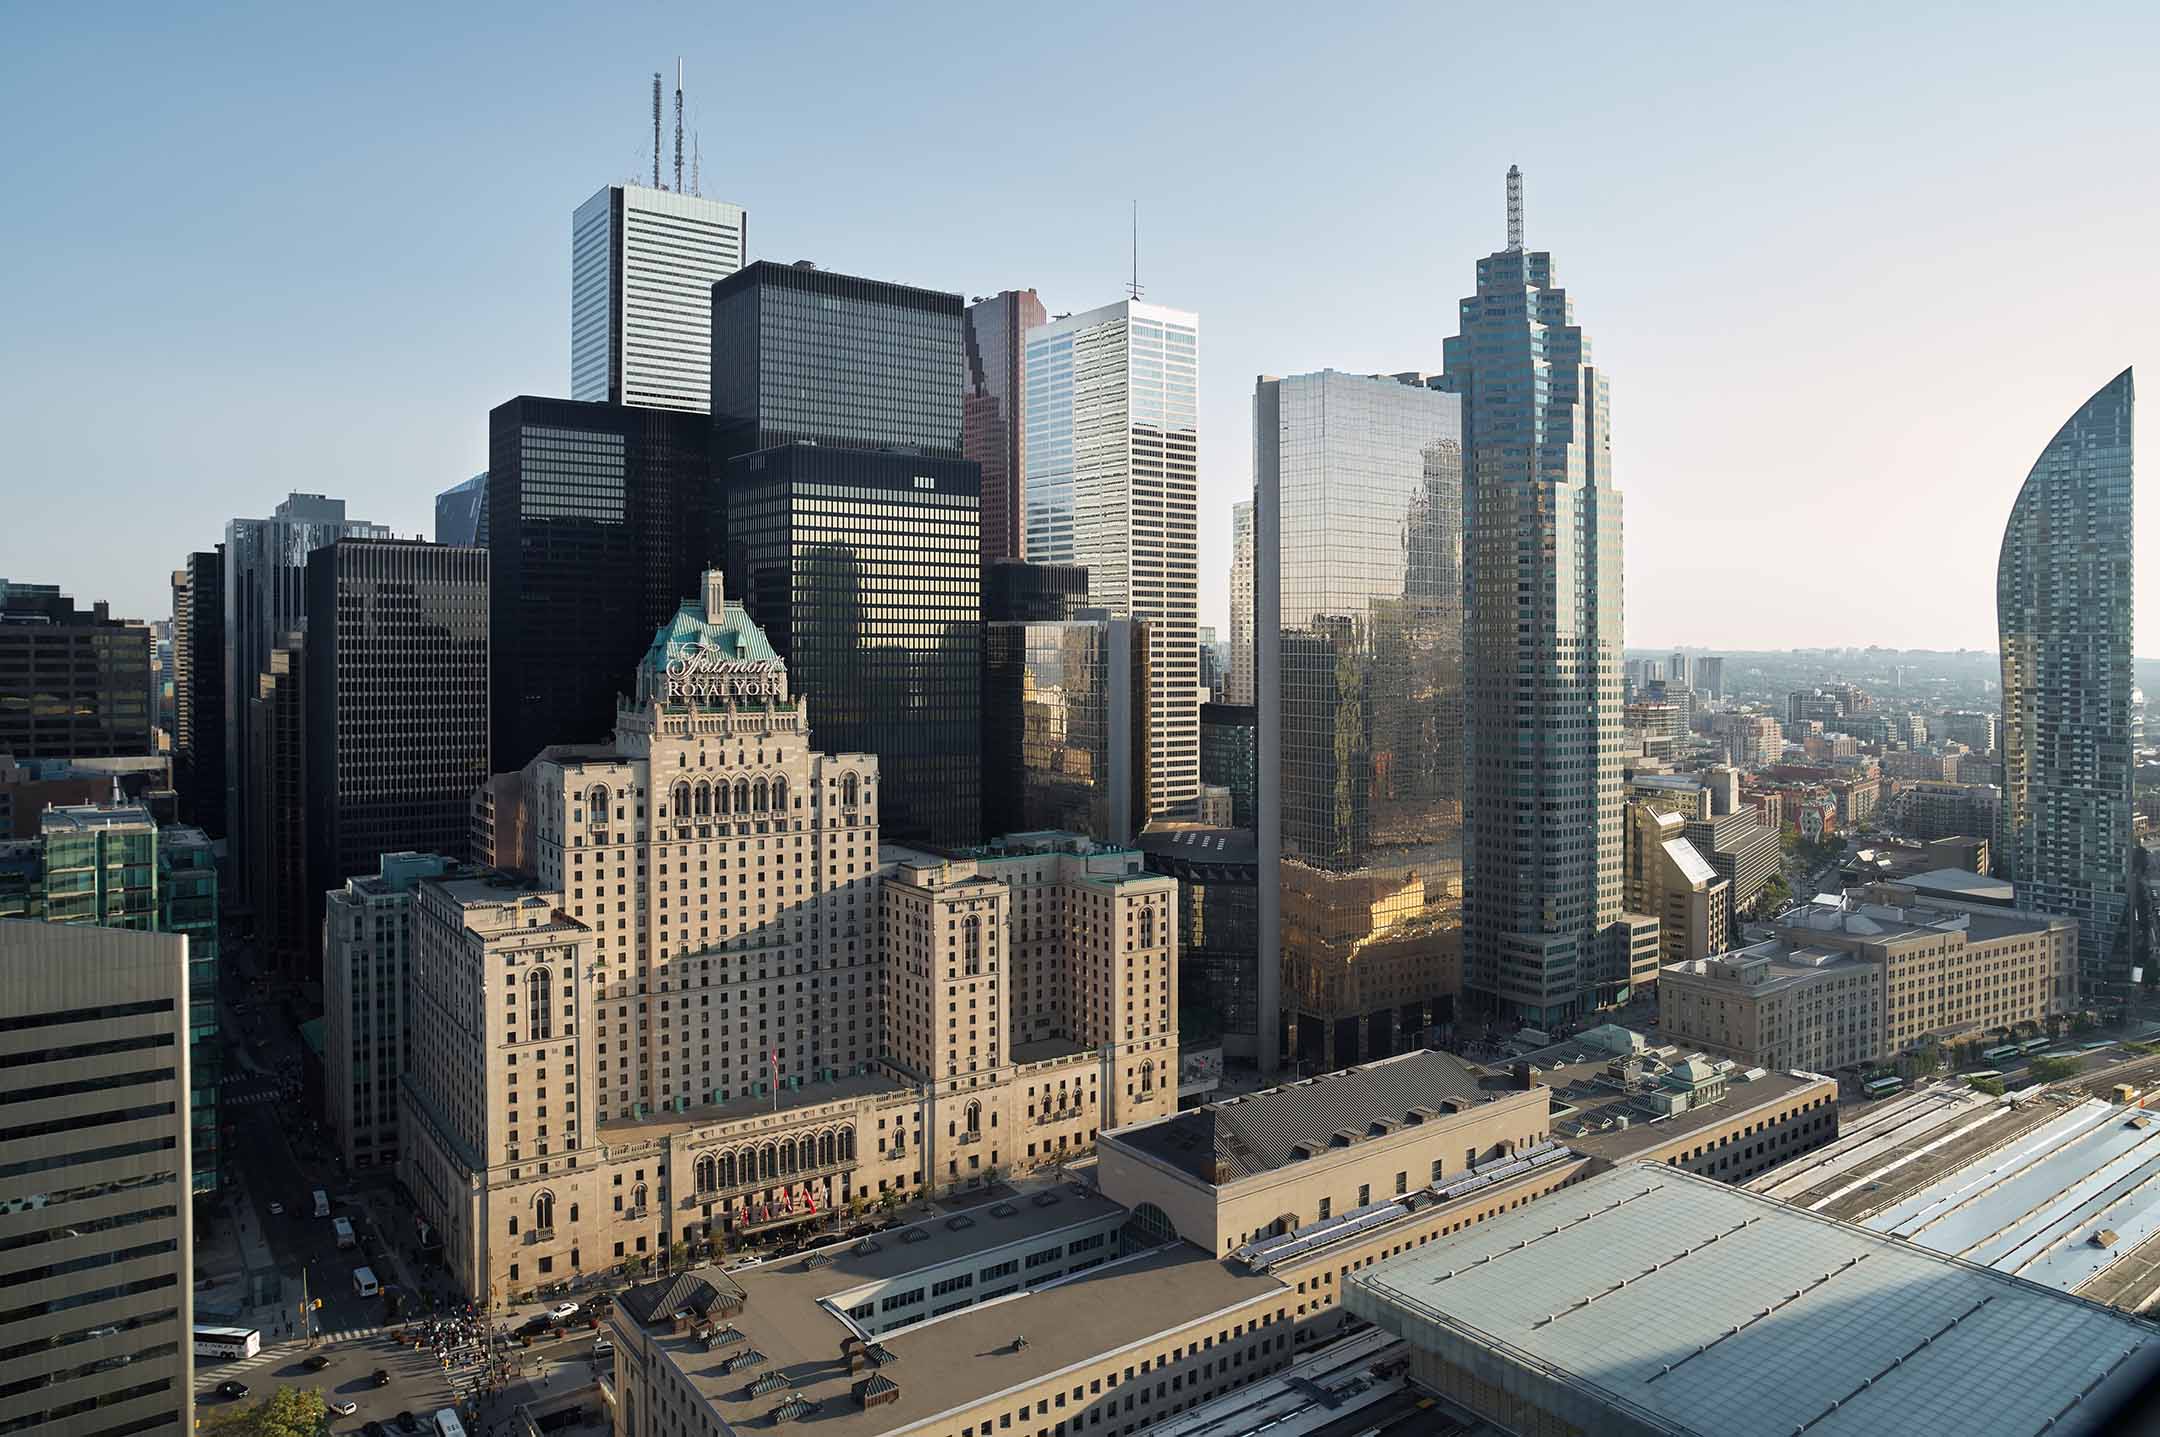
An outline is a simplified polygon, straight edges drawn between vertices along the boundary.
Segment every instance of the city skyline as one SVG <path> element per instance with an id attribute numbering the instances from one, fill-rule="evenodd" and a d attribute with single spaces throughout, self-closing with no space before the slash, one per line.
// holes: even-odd
<path id="1" fill-rule="evenodd" d="M 48 277 L 26 304 L 5 370 L 26 521 L 0 536 L 0 569 L 146 619 L 164 614 L 169 534 L 206 548 L 217 516 L 266 512 L 301 463 L 397 534 L 426 532 L 432 496 L 486 462 L 485 407 L 509 393 L 563 394 L 567 214 L 598 186 L 646 172 L 648 73 L 682 52 L 704 191 L 758 211 L 752 256 L 820 263 L 974 295 L 1032 285 L 1053 314 L 1097 303 L 1131 272 L 1129 200 L 1140 200 L 1139 276 L 1151 299 L 1211 316 L 1200 422 L 1213 435 L 1200 480 L 1201 620 L 1227 632 L 1228 506 L 1250 480 L 1243 424 L 1252 373 L 1436 368 L 1459 260 L 1493 247 L 1496 177 L 1512 161 L 1525 167 L 1530 243 L 1571 255 L 1571 281 L 1600 297 L 1599 330 L 1627 420 L 1616 481 L 1631 494 L 1630 638 L 1717 648 L 1870 643 L 1951 649 L 1992 643 L 1987 560 L 2030 456 L 2082 395 L 2150 353 L 2154 297 L 2113 283 L 2149 235 L 2154 182 L 2108 160 L 2154 126 L 2139 88 L 2108 83 L 2156 22 L 2128 10 L 2052 29 L 2061 66 L 2030 74 L 2013 17 L 1968 17 L 1949 46 L 1922 17 L 1868 17 L 1871 68 L 1845 73 L 1838 105 L 1824 110 L 1816 75 L 1833 40 L 1812 24 L 1752 17 L 1689 29 L 1691 47 L 1674 62 L 1653 25 L 1586 34 L 1615 65 L 1535 122 L 1435 157 L 1411 187 L 1352 140 L 1414 117 L 1406 61 L 1445 17 L 1403 17 L 1400 44 L 1303 28 L 1255 41 L 1240 69 L 1082 142 L 1029 117 L 1019 75 L 964 65 L 952 96 L 915 100 L 867 147 L 857 108 L 781 136 L 758 122 L 813 62 L 866 70 L 899 39 L 873 16 L 834 51 L 807 18 L 762 33 L 764 63 L 737 74 L 716 29 L 621 34 L 594 16 L 518 42 L 526 98 L 475 106 L 469 71 L 503 42 L 488 20 L 451 21 L 425 56 L 395 41 L 396 19 L 356 37 L 351 76 L 270 64 L 325 40 L 315 22 L 112 40 L 32 17 L 0 107 L 40 163 L 20 189 L 25 217 L 0 250 Z M 1292 242 L 1219 227 L 1263 204 L 1266 177 L 1240 164 L 1168 187 L 1116 157 L 1167 134 L 1167 159 L 1195 162 L 1268 112 L 1278 79 L 1308 64 L 1320 93 L 1360 102 L 1299 136 L 1313 220 Z M 1875 528 L 1926 527 L 1901 579 L 1909 600 L 1887 608 L 1836 564 L 1762 563 L 1763 541 L 1835 527 L 1857 504 Z M 985 181 L 902 179 L 885 147 L 952 152 L 956 113 L 1020 112 L 998 226 L 981 224 Z M 96 549 L 46 554 L 27 541 L 79 485 L 126 499 Z M 56 86 L 93 67 L 172 123 L 72 115 Z M 92 419 L 114 352 L 141 356 L 140 425 L 111 430 Z M 137 198 L 89 247 L 75 243 L 115 152 L 140 170 Z M 2020 96 L 2015 137 L 1943 121 L 1964 92 Z M 1711 314 L 1706 288 L 1748 306 L 1749 363 L 1729 364 Z M 1048 67 L 1080 74 L 1106 42 L 1055 23 L 1042 34 Z M 1585 115 L 1624 111 L 1605 139 L 1635 162 L 1612 168 L 1565 145 Z M 1678 63 L 1668 105 L 1618 106 L 1630 70 Z M 1506 23 L 1461 44 L 1455 69 L 1483 88 L 1483 61 L 1515 42 Z M 361 93 L 393 56 L 408 102 L 387 126 Z M 270 340 L 293 323 L 339 340 L 296 366 Z M 242 102 L 283 113 L 278 136 L 232 147 Z M 1927 162 L 1854 165 L 1888 135 L 1908 135 Z M 1348 246 L 1361 256 L 1349 276 L 1300 258 Z M 1166 38 L 1199 43 L 1206 17 L 1174 16 Z M 1881 305 L 1895 287 L 1900 342 L 1882 344 Z M 2072 214 L 2086 263 L 2057 273 Z M 2019 335 L 2018 366 L 1982 360 L 2007 333 Z M 251 410 L 248 446 L 226 440 L 242 403 Z M 1416 245 L 1364 247 L 1366 235 L 1416 233 Z M 234 249 L 228 225 L 254 228 L 266 243 Z M 205 82 L 183 96 L 165 76 L 183 69 Z M 361 195 L 369 223 L 331 223 Z M 1729 596 L 1701 607 L 1685 578 Z M 342 412 L 353 392 L 367 399 L 365 425 Z M 1730 121 L 1699 139 L 1704 110 Z"/>

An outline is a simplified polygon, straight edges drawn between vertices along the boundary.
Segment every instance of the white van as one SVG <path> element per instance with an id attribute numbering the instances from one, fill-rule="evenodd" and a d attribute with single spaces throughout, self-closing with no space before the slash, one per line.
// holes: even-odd
<path id="1" fill-rule="evenodd" d="M 353 1271 L 353 1282 L 357 1295 L 363 1298 L 373 1297 L 380 1293 L 380 1285 L 371 1267 L 362 1266 Z"/>
<path id="2" fill-rule="evenodd" d="M 312 1192 L 314 1207 L 314 1215 L 319 1218 L 329 1217 L 331 1211 L 329 1197 L 326 1190 L 317 1189 Z"/>
<path id="3" fill-rule="evenodd" d="M 357 1238 L 352 1222 L 344 1217 L 333 1218 L 333 1226 L 337 1247 L 341 1249 L 350 1249 L 356 1246 Z"/>
<path id="4" fill-rule="evenodd" d="M 466 1437 L 465 1430 L 454 1409 L 445 1408 L 437 1411 L 433 1419 L 434 1428 L 439 1437 Z"/>

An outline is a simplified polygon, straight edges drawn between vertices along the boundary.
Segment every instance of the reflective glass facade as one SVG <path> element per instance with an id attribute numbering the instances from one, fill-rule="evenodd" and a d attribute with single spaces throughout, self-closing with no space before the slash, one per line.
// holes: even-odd
<path id="1" fill-rule="evenodd" d="M 982 467 L 983 563 L 1025 557 L 1023 488 L 1025 431 L 1020 407 L 1024 399 L 1025 333 L 1047 322 L 1047 313 L 1033 290 L 1009 291 L 971 303 L 964 312 L 965 389 L 963 395 L 963 454 Z"/>
<path id="2" fill-rule="evenodd" d="M 1444 341 L 1445 372 L 1434 385 L 1461 396 L 1465 445 L 1467 843 L 1465 847 L 1464 984 L 1499 1011 L 1535 1023 L 1562 1021 L 1608 978 L 1625 979 L 1629 945 L 1618 923 L 1622 909 L 1622 531 L 1620 497 L 1611 483 L 1608 388 L 1546 253 L 1507 249 L 1478 261 L 1476 294 L 1459 302 L 1460 333 Z"/>
<path id="3" fill-rule="evenodd" d="M 909 450 L 936 457 L 962 457 L 962 301 L 959 295 L 760 260 L 712 288 L 711 405 L 715 429 L 728 456 L 803 441 L 831 447 Z"/>
<path id="4" fill-rule="evenodd" d="M 146 625 L 111 619 L 103 602 L 82 610 L 54 586 L 13 583 L 0 578 L 0 751 L 22 759 L 147 755 L 154 752 L 152 694 L 152 634 Z"/>
<path id="5" fill-rule="evenodd" d="M 1150 812 L 1163 815 L 1192 803 L 1198 791 L 1197 522 L 1197 416 L 1198 316 L 1130 300 L 1052 322 L 1027 334 L 1025 483 L 1027 554 L 1033 562 L 1079 564 L 1089 572 L 1089 603 L 1112 613 L 1151 621 Z"/>
<path id="6" fill-rule="evenodd" d="M 1997 589 L 2003 691 L 2004 853 L 2020 907 L 2077 919 L 2081 984 L 2090 992 L 2128 981 L 2133 952 L 2130 910 L 2133 751 L 2131 736 L 2133 553 L 2132 373 L 2127 369 L 2089 399 L 2056 434 L 2029 472 L 2010 513 L 1999 555 Z"/>
<path id="7" fill-rule="evenodd" d="M 1249 831 L 1212 829 L 1197 824 L 1169 823 L 1150 828 L 1139 841 L 1149 870 L 1177 878 L 1179 899 L 1179 1019 L 1181 1039 L 1188 1047 L 1204 1047 L 1219 1039 L 1227 1056 L 1253 1060 L 1260 1054 L 1262 1005 L 1272 1005 L 1273 981 L 1262 982 L 1259 867 L 1253 836 Z"/>
<path id="8" fill-rule="evenodd" d="M 711 285 L 740 269 L 745 257 L 747 212 L 735 204 L 638 185 L 614 185 L 597 192 L 573 214 L 571 242 L 571 395 L 575 400 L 704 413 L 709 403 Z"/>
<path id="9" fill-rule="evenodd" d="M 434 537 L 435 543 L 486 547 L 488 538 L 487 511 L 487 474 L 483 472 L 438 494 L 435 500 Z"/>
<path id="10" fill-rule="evenodd" d="M 1253 649 L 1254 561 L 1253 504 L 1248 500 L 1233 504 L 1232 522 L 1229 664 L 1227 700 L 1234 705 L 1254 705 L 1256 692 Z"/>
<path id="11" fill-rule="evenodd" d="M 1259 803 L 1262 869 L 1280 874 L 1262 893 L 1263 922 L 1281 945 L 1281 1007 L 1294 1027 L 1290 1048 L 1302 1060 L 1330 1069 L 1420 1045 L 1459 987 L 1462 795 L 1462 447 L 1460 401 L 1419 381 L 1328 372 L 1260 382 L 1255 396 L 1256 640 L 1262 752 L 1275 754 Z"/>
<path id="12" fill-rule="evenodd" d="M 517 768 L 548 743 L 603 741 L 613 730 L 616 698 L 653 632 L 695 586 L 710 557 L 710 425 L 701 415 L 521 396 L 491 411 L 487 549 L 491 608 L 491 755 L 497 769 Z"/>
<path id="13" fill-rule="evenodd" d="M 1232 796 L 1232 825 L 1240 829 L 1255 830 L 1258 819 L 1258 718 L 1255 706 L 1205 703 L 1200 707 L 1199 720 L 1202 784 L 1228 788 Z"/>
<path id="14" fill-rule="evenodd" d="M 729 461 L 727 477 L 730 582 L 741 586 L 745 608 L 787 664 L 793 692 L 807 702 L 812 739 L 826 753 L 869 752 L 881 760 L 880 831 L 895 840 L 945 847 L 968 846 L 982 841 L 981 683 L 982 644 L 978 469 L 969 461 L 804 445 L 758 451 Z"/>
<path id="15" fill-rule="evenodd" d="M 1134 701 L 1147 693 L 1145 625 L 1128 620 L 1082 620 L 1065 622 L 991 623 L 985 628 L 985 750 L 987 830 L 991 835 L 1052 830 L 1081 833 L 1105 843 L 1131 843 L 1146 800 L 1145 706 Z"/>
<path id="16" fill-rule="evenodd" d="M 185 568 L 175 572 L 174 654 L 175 704 L 174 771 L 182 818 L 219 838 L 226 832 L 225 724 L 224 551 L 220 545 L 214 550 L 190 554 Z"/>

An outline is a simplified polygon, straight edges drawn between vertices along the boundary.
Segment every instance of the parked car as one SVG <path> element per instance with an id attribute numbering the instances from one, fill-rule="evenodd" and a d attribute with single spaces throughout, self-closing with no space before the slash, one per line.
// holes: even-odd
<path id="1" fill-rule="evenodd" d="M 364 1437 L 389 1437 L 388 1431 L 382 1423 L 378 1421 L 371 1420 L 365 1424 L 361 1430 Z"/>
<path id="2" fill-rule="evenodd" d="M 379 1388 L 389 1385 L 392 1377 L 386 1369 L 379 1368 L 374 1370 L 371 1380 L 373 1386 Z"/>
<path id="3" fill-rule="evenodd" d="M 340 1416 L 347 1416 L 354 1415 L 357 1410 L 357 1404 L 350 1400 L 333 1400 L 327 1404 L 328 1410 L 333 1413 Z"/>
<path id="4" fill-rule="evenodd" d="M 320 1353 L 314 1353 L 305 1358 L 301 1364 L 306 1371 L 313 1372 L 320 1372 L 330 1364 L 330 1357 Z"/>
<path id="5" fill-rule="evenodd" d="M 283 1216 L 285 1211 L 283 1204 L 278 1201 L 272 1201 L 269 1205 L 269 1211 L 272 1216 Z"/>
<path id="6" fill-rule="evenodd" d="M 550 1316 L 556 1322 L 568 1321 L 576 1316 L 581 1308 L 577 1302 L 562 1302 L 551 1309 Z"/>
<path id="7" fill-rule="evenodd" d="M 220 1383 L 216 1389 L 217 1395 L 224 1398 L 236 1400 L 247 1396 L 249 1390 L 246 1385 L 235 1380 L 229 1379 Z"/>

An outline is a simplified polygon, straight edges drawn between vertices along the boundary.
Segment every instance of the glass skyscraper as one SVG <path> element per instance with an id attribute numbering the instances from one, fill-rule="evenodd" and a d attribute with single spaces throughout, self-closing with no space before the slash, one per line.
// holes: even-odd
<path id="1" fill-rule="evenodd" d="M 1612 485 L 1607 384 L 1546 253 L 1523 250 L 1518 207 L 1511 206 L 1509 245 L 1477 262 L 1477 293 L 1459 302 L 1459 334 L 1444 341 L 1445 370 L 1434 387 L 1460 395 L 1467 464 L 1464 487 L 1466 728 L 1464 987 L 1504 1014 L 1541 1024 L 1571 1017 L 1587 995 L 1625 983 L 1631 946 L 1622 919 L 1622 522 L 1620 496 Z"/>
<path id="2" fill-rule="evenodd" d="M 1462 403 L 1427 386 L 1422 375 L 1368 376 L 1327 371 L 1259 382 L 1255 395 L 1254 624 L 1261 772 L 1274 780 L 1259 785 L 1260 865 L 1261 952 L 1281 952 L 1279 996 L 1263 968 L 1262 1024 L 1278 1004 L 1291 1028 L 1290 1055 L 1326 1071 L 1421 1045 L 1460 985 L 1462 704 Z"/>
<path id="3" fill-rule="evenodd" d="M 1033 562 L 1079 564 L 1089 572 L 1089 603 L 1118 617 L 1146 618 L 1150 622 L 1150 816 L 1190 805 L 1198 796 L 1197 515 L 1197 417 L 1198 315 L 1128 300 L 1054 321 L 1027 334 L 1025 492 L 1027 557 Z"/>
<path id="4" fill-rule="evenodd" d="M 2081 986 L 2089 993 L 2128 981 L 2133 952 L 2130 912 L 2133 747 L 2131 735 L 2133 560 L 2132 372 L 2126 369 L 2091 397 L 2059 430 L 2032 467 L 2012 507 L 1998 558 L 1997 595 L 2003 690 L 2004 847 L 2019 906 L 2077 919 Z"/>
<path id="5" fill-rule="evenodd" d="M 1146 625 L 1123 619 L 1075 619 L 1064 621 L 996 622 L 985 625 L 984 741 L 986 829 L 989 836 L 1045 830 L 1076 832 L 1107 843 L 1127 845 L 1137 838 L 1146 799 Z"/>
<path id="6" fill-rule="evenodd" d="M 972 301 L 964 312 L 965 389 L 963 395 L 963 453 L 982 467 L 982 537 L 984 565 L 1025 556 L 1023 487 L 1025 431 L 1023 413 L 1026 332 L 1047 322 L 1047 313 L 1033 290 L 1020 290 Z"/>
<path id="7" fill-rule="evenodd" d="M 571 326 L 571 398 L 703 413 L 709 402 L 709 357 L 712 284 L 741 268 L 745 258 L 747 212 L 738 205 L 635 184 L 605 186 L 575 211 L 572 227 Z"/>

